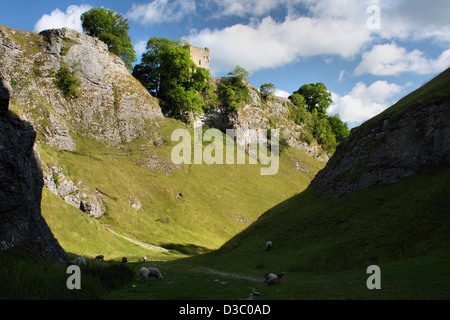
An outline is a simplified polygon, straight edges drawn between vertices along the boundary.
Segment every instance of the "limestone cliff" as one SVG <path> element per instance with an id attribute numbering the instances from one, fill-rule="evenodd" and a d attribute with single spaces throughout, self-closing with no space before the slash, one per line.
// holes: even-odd
<path id="1" fill-rule="evenodd" d="M 12 87 L 11 108 L 14 112 L 20 106 L 20 116 L 33 124 L 45 143 L 66 150 L 76 150 L 76 144 L 70 133 L 93 138 L 115 146 L 123 142 L 128 142 L 146 133 L 145 125 L 163 118 L 158 102 L 131 75 L 120 58 L 108 52 L 107 45 L 97 39 L 70 29 L 45 30 L 40 34 L 0 27 L 0 69 L 5 80 Z M 55 76 L 61 67 L 61 63 L 67 65 L 81 81 L 79 88 L 81 95 L 77 98 L 66 98 L 55 84 Z M 149 139 L 158 139 L 157 131 Z"/>
<path id="2" fill-rule="evenodd" d="M 42 216 L 40 207 L 43 184 L 43 180 L 39 156 L 34 147 L 36 134 L 31 125 L 25 123 L 18 118 L 6 112 L 0 112 L 0 235 L 0 251 L 18 247 L 47 258 L 63 263 L 68 262 L 67 255 L 56 240 Z"/>
<path id="3" fill-rule="evenodd" d="M 206 109 L 201 115 L 196 117 L 192 120 L 194 126 L 198 126 L 202 125 L 215 128 L 224 131 L 227 129 L 242 130 L 244 133 L 250 130 L 267 129 L 280 129 L 280 138 L 283 138 L 292 147 L 296 148 L 317 159 L 324 162 L 328 161 L 329 157 L 316 142 L 310 144 L 306 143 L 304 126 L 296 124 L 291 118 L 290 112 L 288 106 L 291 102 L 287 99 L 278 97 L 271 97 L 263 100 L 257 90 L 248 84 L 251 101 L 247 103 L 235 113 L 227 113 L 220 104 L 211 109 Z M 221 78 L 213 78 L 215 85 L 220 84 Z"/>
<path id="4" fill-rule="evenodd" d="M 149 94 L 129 72 L 121 59 L 108 51 L 107 45 L 97 39 L 70 29 L 45 30 L 39 34 L 0 26 L 0 75 L 3 87 L 0 91 L 1 110 L 6 100 L 10 98 L 10 109 L 24 120 L 32 124 L 37 133 L 39 142 L 61 150 L 77 151 L 76 137 L 84 137 L 102 141 L 107 145 L 119 148 L 139 137 L 144 137 L 149 144 L 160 144 L 162 140 L 158 128 L 158 123 L 163 117 L 158 101 Z M 82 210 L 91 217 L 99 218 L 104 212 L 102 202 L 95 192 L 84 186 L 81 181 L 73 182 L 68 174 L 59 165 L 43 163 L 45 187 L 61 197 L 68 203 Z M 56 83 L 56 75 L 63 65 L 68 67 L 79 80 L 79 97 L 66 97 Z M 55 177 L 59 181 L 55 185 Z"/>
<path id="5" fill-rule="evenodd" d="M 318 173 L 312 183 L 318 193 L 322 195 L 331 195 L 335 198 L 339 198 L 351 193 L 374 186 L 395 183 L 417 174 L 427 168 L 438 166 L 449 166 L 450 159 L 450 68 L 446 71 L 381 114 L 352 131 L 349 137 L 340 144 L 324 170 Z"/>

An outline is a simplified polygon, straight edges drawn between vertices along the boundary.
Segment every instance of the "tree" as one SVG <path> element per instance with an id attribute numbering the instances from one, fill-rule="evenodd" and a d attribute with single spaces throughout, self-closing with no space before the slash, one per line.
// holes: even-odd
<path id="1" fill-rule="evenodd" d="M 307 84 L 303 85 L 300 89 L 293 93 L 303 96 L 307 107 L 308 111 L 312 112 L 313 110 L 317 110 L 318 113 L 324 115 L 326 114 L 326 111 L 332 102 L 333 102 L 331 98 L 331 93 L 327 89 L 323 83 L 318 83 L 314 84 Z"/>
<path id="2" fill-rule="evenodd" d="M 249 72 L 240 66 L 236 66 L 234 70 L 228 74 L 229 77 L 224 78 L 221 83 L 218 87 L 218 94 L 220 102 L 225 106 L 227 110 L 233 112 L 237 111 L 241 103 L 249 100 L 249 91 L 248 87 L 247 82 L 249 78 Z"/>
<path id="3" fill-rule="evenodd" d="M 190 46 L 188 42 L 183 40 L 177 41 L 164 38 L 158 38 L 154 37 L 149 40 L 146 47 L 147 51 L 142 56 L 141 63 L 134 67 L 133 74 L 147 89 L 153 95 L 159 98 L 163 101 L 164 107 L 169 111 L 174 112 L 179 116 L 183 116 L 183 111 L 192 110 L 201 111 L 205 103 L 201 96 L 201 92 L 205 90 L 208 85 L 210 75 L 208 70 L 196 66 L 190 56 Z"/>
<path id="4" fill-rule="evenodd" d="M 348 125 L 341 120 L 339 114 L 335 115 L 327 118 L 331 126 L 332 130 L 336 137 L 336 140 L 338 143 L 349 136 L 350 132 L 349 128 L 348 130 Z"/>
<path id="5" fill-rule="evenodd" d="M 268 98 L 269 96 L 273 96 L 275 92 L 276 88 L 274 84 L 270 83 L 265 83 L 260 86 L 260 92 L 263 98 Z"/>
<path id="6" fill-rule="evenodd" d="M 91 36 L 98 37 L 99 39 L 107 44 L 109 51 L 117 55 L 122 59 L 129 70 L 133 68 L 132 63 L 137 61 L 135 51 L 130 38 L 128 35 L 129 26 L 126 18 L 110 9 L 100 8 L 94 8 L 81 14 L 82 27 L 84 32 Z"/>
<path id="7" fill-rule="evenodd" d="M 250 76 L 248 71 L 238 65 L 237 65 L 233 71 L 228 73 L 228 77 L 229 76 L 238 80 L 242 81 L 246 81 L 248 82 Z"/>
<path id="8" fill-rule="evenodd" d="M 298 107 L 306 107 L 306 102 L 305 98 L 301 94 L 295 93 L 293 93 L 289 98 L 294 105 Z"/>

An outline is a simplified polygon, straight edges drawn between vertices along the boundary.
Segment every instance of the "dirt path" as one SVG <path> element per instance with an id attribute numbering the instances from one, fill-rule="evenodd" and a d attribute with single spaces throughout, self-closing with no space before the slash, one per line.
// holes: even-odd
<path id="1" fill-rule="evenodd" d="M 265 281 L 260 278 L 256 278 L 248 276 L 241 274 L 232 273 L 217 271 L 210 268 L 196 268 L 195 271 L 203 272 L 206 273 L 219 275 L 235 279 L 245 280 L 249 281 L 258 282 L 263 282 Z"/>
<path id="2" fill-rule="evenodd" d="M 157 246 L 144 243 L 130 238 L 122 235 L 116 232 L 109 227 L 105 225 L 104 225 L 109 231 L 118 236 L 134 244 L 150 250 L 162 252 L 169 252 L 170 250 Z"/>

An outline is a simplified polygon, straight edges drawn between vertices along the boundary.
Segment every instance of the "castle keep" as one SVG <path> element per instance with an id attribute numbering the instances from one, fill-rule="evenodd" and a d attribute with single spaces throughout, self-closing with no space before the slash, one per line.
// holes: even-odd
<path id="1" fill-rule="evenodd" d="M 190 52 L 191 58 L 197 66 L 205 69 L 209 69 L 210 63 L 210 50 L 207 48 L 199 48 L 194 46 L 190 46 Z"/>

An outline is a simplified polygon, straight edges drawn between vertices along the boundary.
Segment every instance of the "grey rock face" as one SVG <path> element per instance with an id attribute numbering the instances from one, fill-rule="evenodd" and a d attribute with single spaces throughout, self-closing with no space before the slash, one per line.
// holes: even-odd
<path id="1" fill-rule="evenodd" d="M 375 185 L 382 185 L 396 183 L 421 172 L 426 168 L 439 165 L 449 166 L 450 162 L 450 105 L 447 103 L 439 105 L 431 105 L 420 109 L 406 112 L 400 117 L 394 120 L 386 118 L 370 126 L 354 129 L 348 138 L 339 145 L 335 154 L 328 163 L 326 168 L 319 172 L 312 183 L 318 194 L 325 195 L 332 194 L 334 198 L 339 198 L 351 193 L 368 188 Z"/>
<path id="2" fill-rule="evenodd" d="M 59 167 L 55 165 L 51 166 L 47 166 L 43 171 L 44 186 L 53 193 L 59 196 L 67 203 L 81 210 L 90 217 L 97 218 L 101 217 L 105 211 L 101 197 L 90 192 L 89 187 L 80 181 L 76 183 L 67 176 L 67 174 Z"/>
<path id="3" fill-rule="evenodd" d="M 194 127 L 203 126 L 220 129 L 223 133 L 227 129 L 232 129 L 245 140 L 251 138 L 242 136 L 252 130 L 265 129 L 273 128 L 273 124 L 276 123 L 276 128 L 280 130 L 280 137 L 283 137 L 290 146 L 296 148 L 321 161 L 326 162 L 329 158 L 327 154 L 317 145 L 308 145 L 304 140 L 302 132 L 304 127 L 297 124 L 290 119 L 290 112 L 286 105 L 291 102 L 287 99 L 275 97 L 268 101 L 261 101 L 260 97 L 255 89 L 249 85 L 249 90 L 251 98 L 251 102 L 238 110 L 236 113 L 228 113 L 220 104 L 213 109 L 207 109 L 200 115 L 191 115 L 190 120 Z M 221 78 L 214 78 L 216 84 L 221 83 Z"/>
<path id="4" fill-rule="evenodd" d="M 13 247 L 18 247 L 65 264 L 68 260 L 67 255 L 56 240 L 41 214 L 40 204 L 41 200 L 43 183 L 42 172 L 38 154 L 33 147 L 36 134 L 32 126 L 23 122 L 16 117 L 5 114 L 0 114 L 0 244 L 0 252 Z"/>
<path id="5" fill-rule="evenodd" d="M 21 109 L 21 118 L 33 124 L 36 130 L 48 145 L 64 150 L 74 151 L 78 148 L 72 137 L 73 133 L 99 140 L 110 146 L 115 146 L 124 142 L 129 142 L 143 135 L 148 135 L 148 127 L 164 118 L 158 103 L 129 72 L 120 58 L 108 52 L 107 45 L 97 39 L 67 28 L 46 30 L 38 34 L 31 32 L 0 28 L 0 73 L 4 76 L 2 88 L 12 86 L 11 103 Z M 64 97 L 61 91 L 55 84 L 55 75 L 61 67 L 61 63 L 65 63 L 81 81 L 79 88 L 81 94 L 77 99 Z M 158 132 L 155 128 L 150 139 L 158 139 Z M 8 92 L 0 88 L 0 97 L 4 96 Z"/>
<path id="6" fill-rule="evenodd" d="M 5 113 L 8 111 L 10 96 L 10 88 L 8 88 L 9 86 L 5 80 L 4 79 L 1 73 L 0 74 L 0 115 L 1 113 Z"/>

